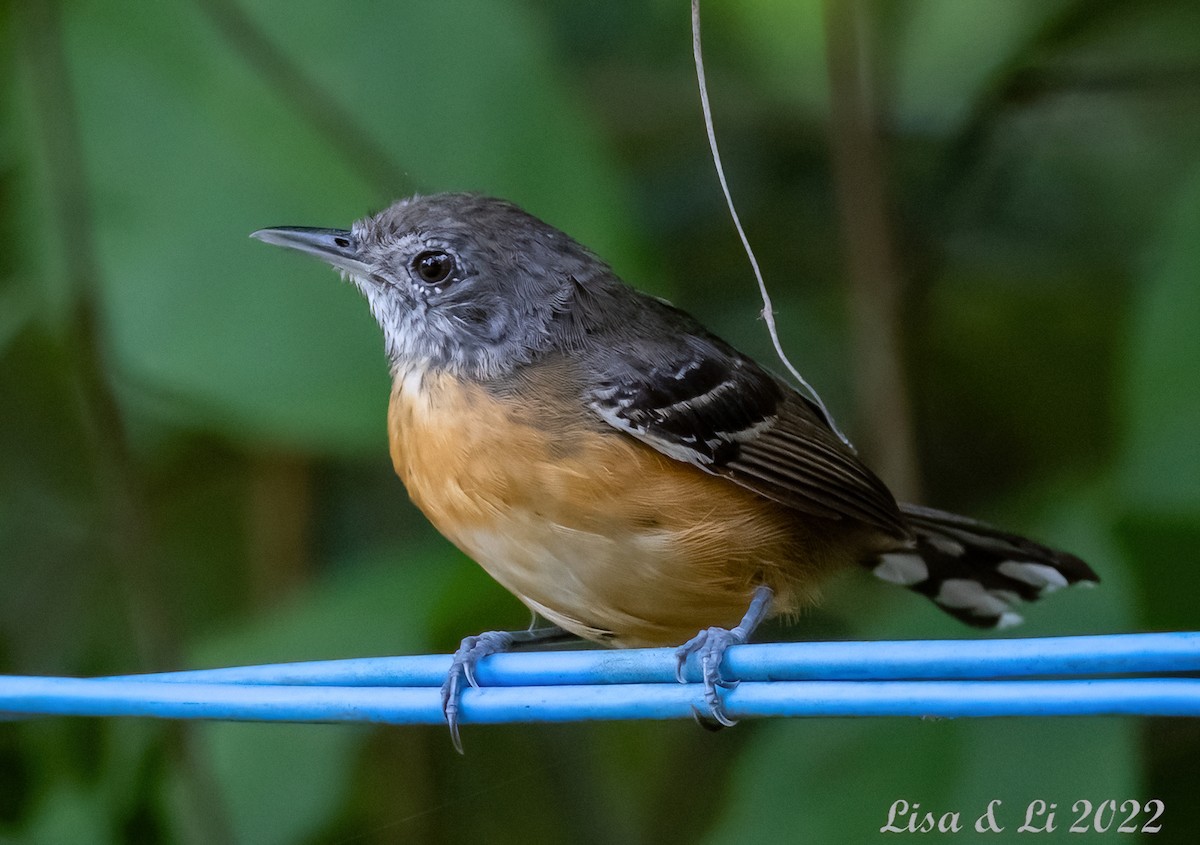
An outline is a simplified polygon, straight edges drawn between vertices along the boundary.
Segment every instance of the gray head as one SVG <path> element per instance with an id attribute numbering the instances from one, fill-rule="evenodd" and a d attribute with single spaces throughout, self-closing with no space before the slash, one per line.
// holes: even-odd
<path id="1" fill-rule="evenodd" d="M 384 333 L 387 352 L 395 373 L 418 367 L 442 368 L 483 380 L 500 376 L 552 349 L 575 318 L 563 319 L 574 309 L 577 286 L 611 274 L 610 269 L 579 243 L 508 202 L 472 194 L 441 194 L 402 200 L 376 215 L 356 222 L 351 229 L 274 228 L 257 231 L 251 236 L 265 242 L 313 254 L 339 269 L 363 294 Z"/>

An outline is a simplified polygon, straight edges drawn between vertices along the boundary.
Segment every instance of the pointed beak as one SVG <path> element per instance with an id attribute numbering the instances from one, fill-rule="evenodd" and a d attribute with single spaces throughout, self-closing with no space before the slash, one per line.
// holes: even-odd
<path id="1" fill-rule="evenodd" d="M 335 267 L 361 277 L 366 277 L 370 269 L 359 258 L 357 241 L 349 230 L 299 227 L 262 228 L 249 236 L 263 242 L 314 255 Z"/>

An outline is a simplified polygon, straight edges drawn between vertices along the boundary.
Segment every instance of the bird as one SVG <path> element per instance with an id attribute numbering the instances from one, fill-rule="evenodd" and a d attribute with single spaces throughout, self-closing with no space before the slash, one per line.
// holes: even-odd
<path id="1" fill-rule="evenodd" d="M 382 331 L 392 383 L 386 426 L 392 463 L 412 500 L 438 530 L 549 626 L 524 632 L 491 631 L 463 638 L 442 689 L 443 710 L 459 752 L 459 698 L 480 659 L 524 641 L 543 641 L 566 634 L 613 647 L 675 646 L 680 682 L 690 659 L 699 666 L 708 723 L 732 725 L 719 690 L 732 684 L 720 671 L 724 653 L 772 616 L 792 617 L 819 601 L 822 582 L 841 570 L 860 569 L 926 597 L 942 610 L 976 628 L 1004 628 L 1021 621 L 1017 606 L 1072 584 L 1099 582 L 1096 573 L 1078 557 L 969 518 L 897 500 L 843 439 L 822 406 L 709 331 L 685 311 L 628 285 L 590 249 L 511 202 L 473 192 L 409 196 L 345 229 L 276 226 L 252 233 L 257 240 L 316 256 L 332 266 L 362 294 Z"/>

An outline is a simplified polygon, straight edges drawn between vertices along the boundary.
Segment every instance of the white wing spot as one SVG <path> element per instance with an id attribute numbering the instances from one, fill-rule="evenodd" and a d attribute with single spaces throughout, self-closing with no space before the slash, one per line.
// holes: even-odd
<path id="1" fill-rule="evenodd" d="M 1003 629 L 1013 627 L 1020 624 L 1024 621 L 1022 616 L 1012 611 L 1001 614 L 1000 618 L 996 625 L 996 629 Z"/>
<path id="2" fill-rule="evenodd" d="M 683 462 L 695 464 L 702 468 L 711 463 L 711 459 L 695 449 L 678 442 L 650 434 L 644 426 L 639 426 L 614 411 L 611 407 L 592 401 L 589 406 L 604 420 L 618 430 L 625 431 L 649 444 L 667 456 Z"/>
<path id="3" fill-rule="evenodd" d="M 1058 570 L 1049 565 L 1025 561 L 1007 560 L 1000 563 L 997 567 L 997 571 L 1009 578 L 1028 584 L 1038 589 L 1043 593 L 1049 593 L 1064 587 L 1068 586 L 1068 581 Z"/>
<path id="4" fill-rule="evenodd" d="M 885 581 L 902 586 L 910 586 L 926 580 L 930 574 L 924 561 L 916 553 L 888 553 L 880 556 L 880 563 L 872 570 L 875 576 Z"/>
<path id="5" fill-rule="evenodd" d="M 676 380 L 682 380 L 686 375 L 699 367 L 701 362 L 695 358 L 687 362 L 678 370 L 674 373 L 673 378 Z"/>
<path id="6" fill-rule="evenodd" d="M 960 557 L 964 555 L 966 551 L 965 547 L 960 543 L 950 538 L 934 534 L 929 534 L 926 538 L 930 544 L 943 553 L 955 557 Z"/>
<path id="7" fill-rule="evenodd" d="M 1011 606 L 1020 603 L 1021 599 L 1020 595 L 1014 591 L 1003 589 L 992 589 L 988 590 L 989 594 L 997 598 Z"/>
<path id="8" fill-rule="evenodd" d="M 1001 616 L 1008 611 L 1008 604 L 1001 599 L 991 594 L 975 581 L 967 579 L 947 579 L 942 584 L 936 597 L 935 602 L 948 608 L 969 610 L 974 616 Z"/>

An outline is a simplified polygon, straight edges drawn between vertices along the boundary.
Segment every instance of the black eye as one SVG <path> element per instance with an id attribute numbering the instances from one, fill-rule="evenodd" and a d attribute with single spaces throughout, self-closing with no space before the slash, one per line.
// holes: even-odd
<path id="1" fill-rule="evenodd" d="M 435 285 L 446 281 L 455 270 L 455 262 L 453 257 L 447 252 L 440 250 L 428 250 L 420 253 L 414 258 L 411 265 L 417 277 L 426 284 Z"/>

